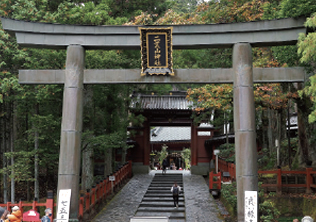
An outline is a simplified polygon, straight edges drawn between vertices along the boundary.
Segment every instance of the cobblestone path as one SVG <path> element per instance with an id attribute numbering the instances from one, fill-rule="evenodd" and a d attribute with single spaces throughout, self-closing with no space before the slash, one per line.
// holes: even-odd
<path id="1" fill-rule="evenodd" d="M 93 220 L 93 222 L 129 222 L 131 217 L 133 217 L 137 210 L 139 205 L 151 182 L 154 175 L 152 174 L 139 174 L 134 176 L 130 180 L 122 189 L 104 208 Z"/>
<path id="2" fill-rule="evenodd" d="M 185 187 L 185 198 L 186 216 L 187 222 L 219 222 L 224 220 L 219 219 L 220 212 L 215 201 L 211 195 L 208 187 L 205 182 L 205 179 L 201 176 L 188 174 L 184 174 L 183 182 Z"/>

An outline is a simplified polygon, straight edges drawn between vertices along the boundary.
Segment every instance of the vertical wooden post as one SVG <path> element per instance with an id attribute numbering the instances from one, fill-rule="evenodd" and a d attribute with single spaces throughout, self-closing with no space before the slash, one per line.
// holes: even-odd
<path id="1" fill-rule="evenodd" d="M 197 132 L 196 127 L 192 122 L 191 127 L 191 166 L 197 166 L 197 146 L 196 148 L 197 144 Z"/>
<path id="2" fill-rule="evenodd" d="M 94 206 L 95 204 L 95 198 L 96 194 L 95 191 L 96 193 L 96 188 L 95 187 L 97 186 L 93 185 L 92 187 L 91 194 L 91 205 Z"/>
<path id="3" fill-rule="evenodd" d="M 282 174 L 281 169 L 278 169 L 277 172 L 277 192 L 278 194 L 282 194 Z"/>
<path id="4" fill-rule="evenodd" d="M 144 124 L 144 133 L 143 137 L 144 141 L 144 153 L 143 162 L 144 166 L 148 166 L 149 168 L 150 151 L 150 127 L 148 122 L 147 120 Z"/>
<path id="5" fill-rule="evenodd" d="M 81 193 L 80 195 L 79 204 L 79 215 L 77 215 L 81 218 L 83 218 L 84 212 L 84 194 Z"/>
<path id="6" fill-rule="evenodd" d="M 85 207 L 86 211 L 89 211 L 90 207 L 90 191 L 88 188 L 87 191 L 85 195 Z"/>
<path id="7" fill-rule="evenodd" d="M 209 189 L 213 189 L 213 173 L 212 170 L 209 174 Z"/>
<path id="8" fill-rule="evenodd" d="M 306 193 L 312 193 L 311 186 L 312 182 L 313 184 L 313 179 L 311 174 L 312 168 L 306 168 L 306 187 L 307 185 L 306 189 Z"/>

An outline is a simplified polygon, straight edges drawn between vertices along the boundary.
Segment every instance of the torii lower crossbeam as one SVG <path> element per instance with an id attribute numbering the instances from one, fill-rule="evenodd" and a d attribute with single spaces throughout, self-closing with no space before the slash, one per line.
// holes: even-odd
<path id="1" fill-rule="evenodd" d="M 141 69 L 119 69 L 97 70 L 92 70 L 90 69 L 84 70 L 83 84 L 144 84 L 179 83 L 233 83 L 233 69 L 178 69 L 174 70 L 176 76 L 148 76 L 140 77 Z M 253 82 L 256 83 L 291 82 L 304 82 L 305 78 L 305 70 L 301 67 L 296 67 L 292 68 L 253 68 Z M 65 70 L 19 70 L 19 84 L 64 84 L 65 80 Z"/>

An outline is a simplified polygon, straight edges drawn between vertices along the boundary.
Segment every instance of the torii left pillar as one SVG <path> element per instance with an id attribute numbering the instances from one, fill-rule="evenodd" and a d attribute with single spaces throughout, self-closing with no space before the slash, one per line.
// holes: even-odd
<path id="1" fill-rule="evenodd" d="M 78 221 L 79 199 L 79 180 L 80 166 L 81 144 L 82 121 L 83 105 L 83 81 L 85 52 L 83 47 L 79 45 L 68 45 L 67 50 L 66 69 L 65 76 L 63 102 L 62 120 L 61 129 L 60 156 L 59 159 L 58 182 L 58 194 L 61 189 L 71 189 L 71 197 L 69 221 Z"/>

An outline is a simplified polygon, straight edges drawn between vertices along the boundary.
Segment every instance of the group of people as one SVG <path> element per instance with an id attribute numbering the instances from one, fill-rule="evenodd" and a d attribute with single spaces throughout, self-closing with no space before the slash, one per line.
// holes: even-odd
<path id="1" fill-rule="evenodd" d="M 162 170 L 165 171 L 169 165 L 167 159 L 164 159 L 162 163 Z M 171 162 L 170 165 L 170 170 L 175 170 L 179 169 L 177 170 L 182 170 L 182 169 L 181 167 L 177 167 L 175 163 L 173 162 Z M 158 170 L 160 166 L 158 162 L 157 166 Z"/>
<path id="2" fill-rule="evenodd" d="M 22 220 L 22 213 L 19 207 L 18 206 L 14 206 L 12 209 L 12 212 L 9 211 L 4 208 L 0 207 L 0 214 L 1 216 L 0 221 L 3 222 L 21 222 Z"/>
<path id="3" fill-rule="evenodd" d="M 9 211 L 2 207 L 0 207 L 0 222 L 21 222 L 23 219 L 22 213 L 19 207 L 18 206 L 14 206 L 12 209 L 12 212 Z M 45 215 L 41 220 L 41 222 L 51 222 L 50 217 L 52 215 L 52 211 L 50 208 L 46 208 L 48 209 L 45 209 Z"/>

